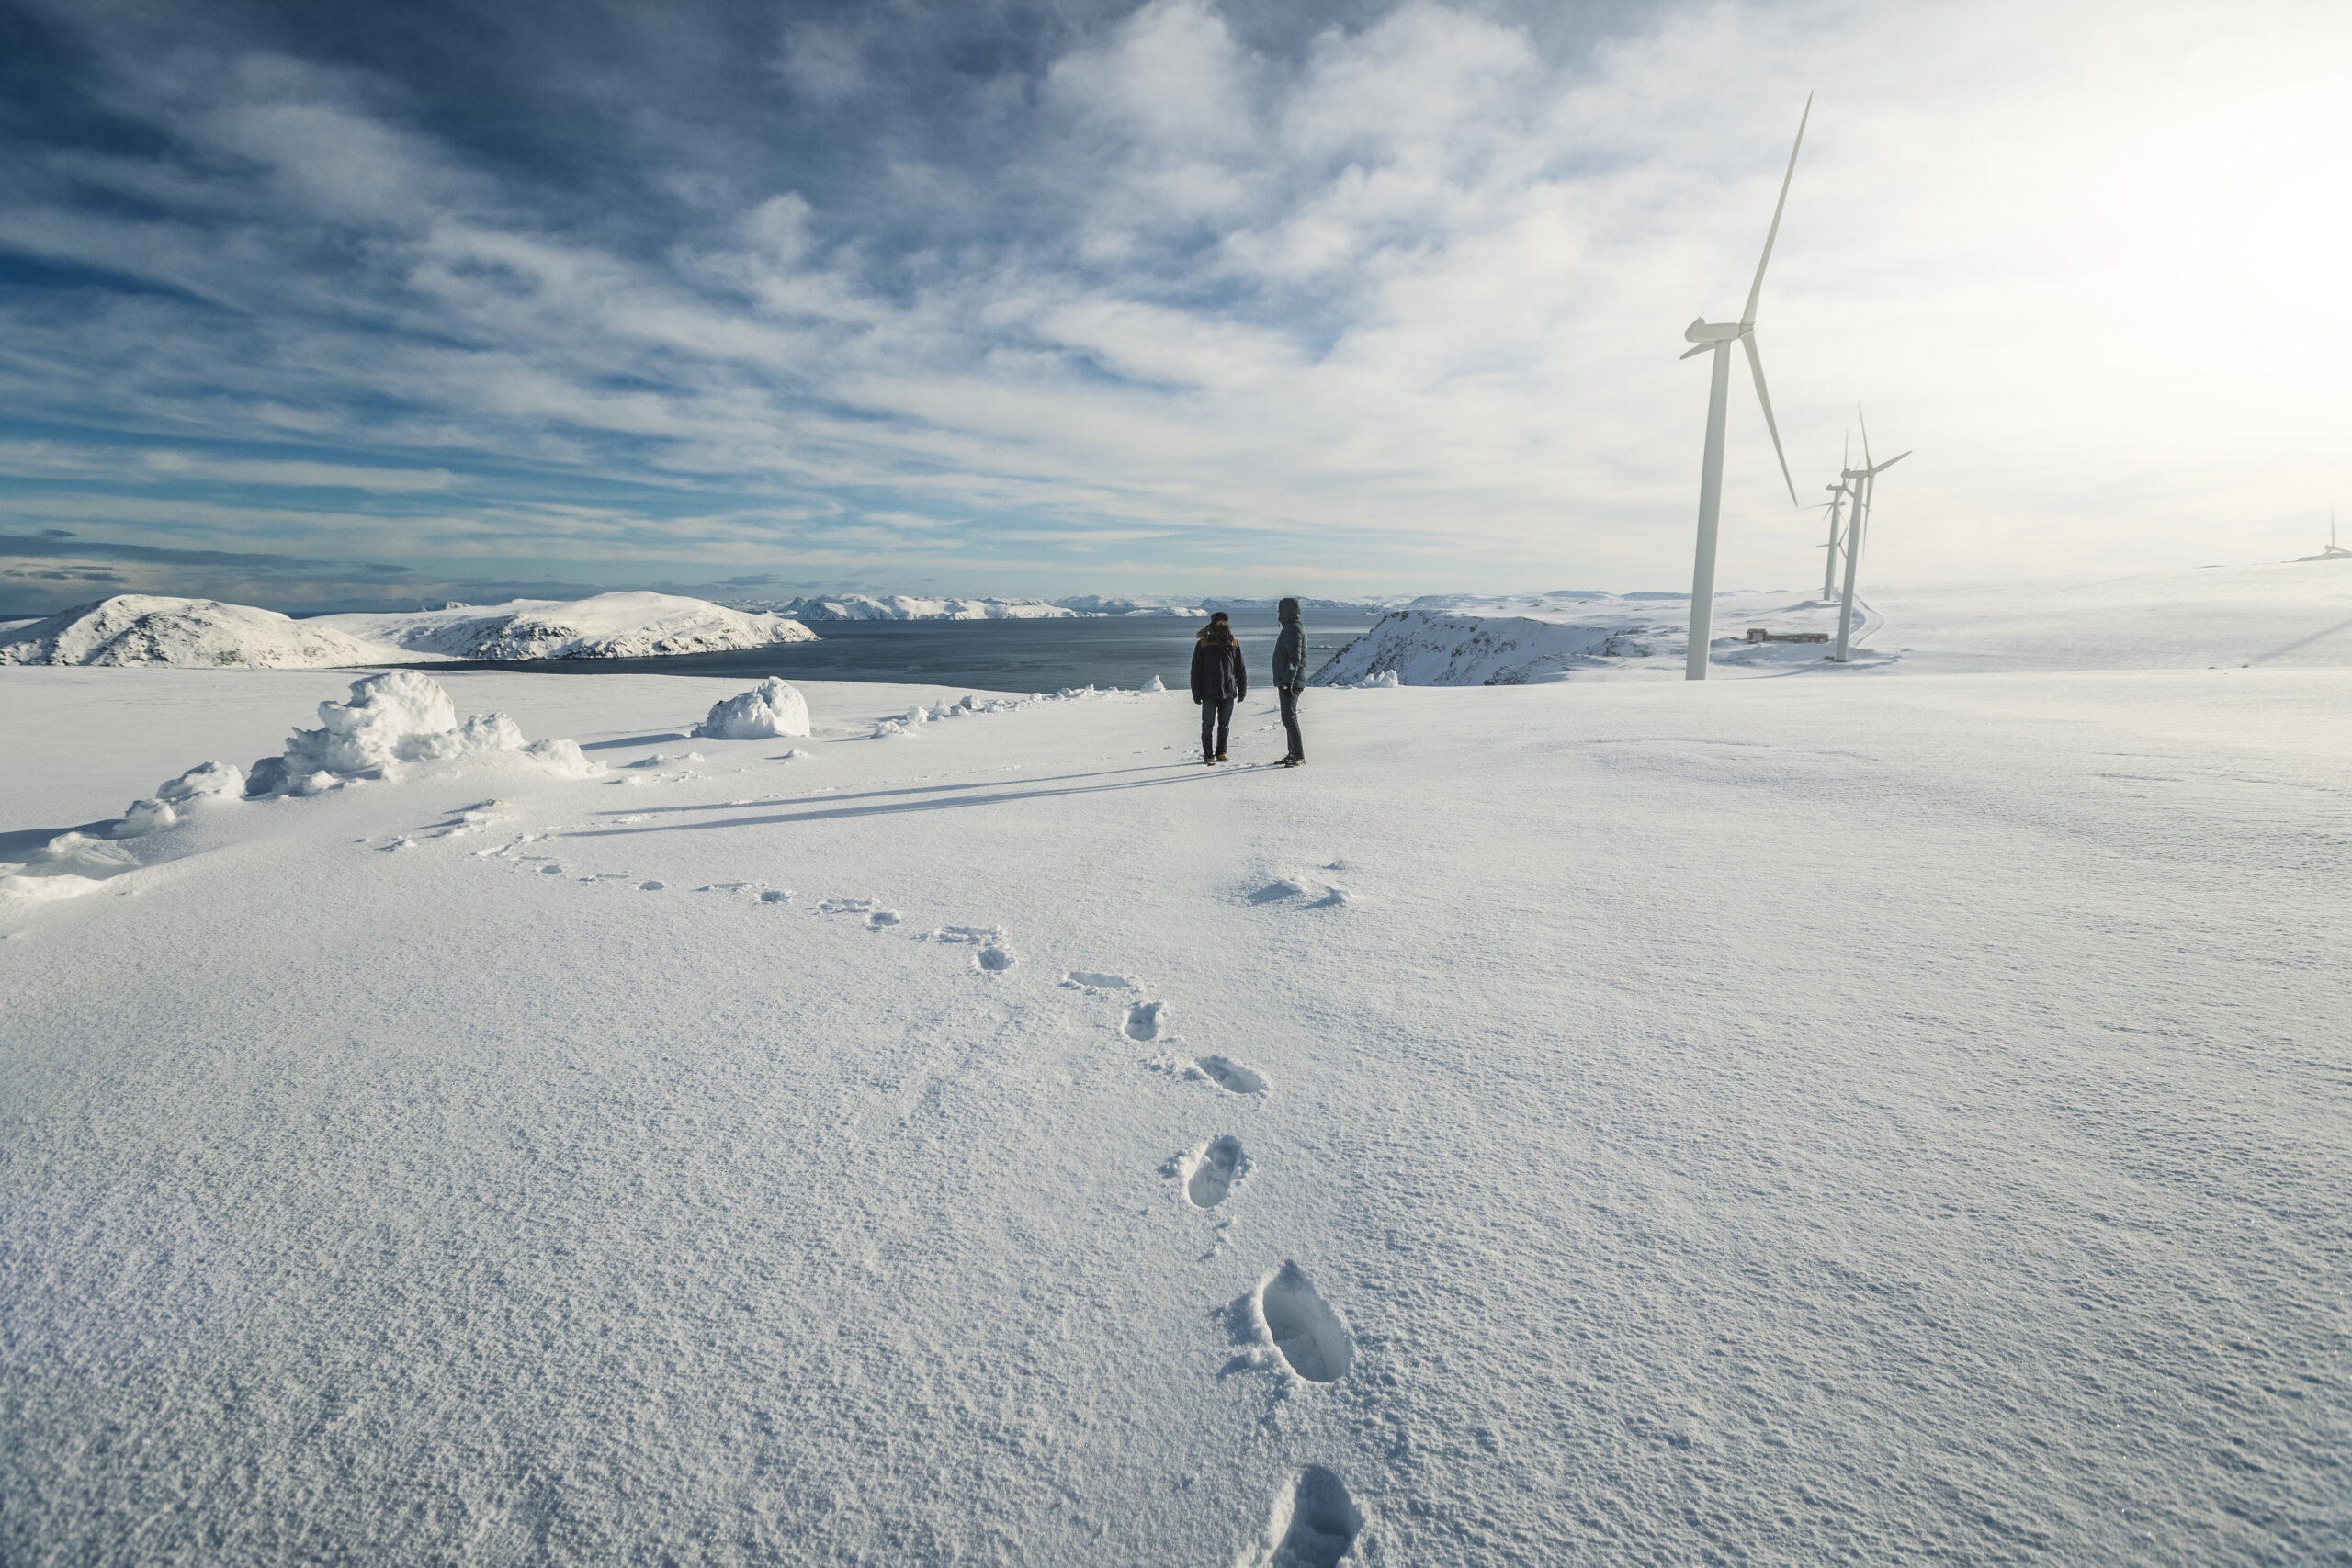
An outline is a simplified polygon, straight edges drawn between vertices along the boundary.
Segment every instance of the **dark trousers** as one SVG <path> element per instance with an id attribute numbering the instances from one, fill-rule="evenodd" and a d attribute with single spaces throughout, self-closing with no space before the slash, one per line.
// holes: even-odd
<path id="1" fill-rule="evenodd" d="M 1211 756 L 1227 750 L 1235 698 L 1209 698 L 1202 702 L 1202 743 L 1204 756 Z"/>
<path id="2" fill-rule="evenodd" d="M 1286 687 L 1279 690 L 1281 718 L 1287 734 L 1289 757 L 1303 760 L 1303 742 L 1297 715 L 1298 692 Z"/>

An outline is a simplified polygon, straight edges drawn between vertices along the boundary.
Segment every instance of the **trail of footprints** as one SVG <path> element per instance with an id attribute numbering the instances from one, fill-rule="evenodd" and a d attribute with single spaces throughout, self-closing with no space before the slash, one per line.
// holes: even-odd
<path id="1" fill-rule="evenodd" d="M 1242 1351 L 1228 1369 L 1277 1365 L 1306 1384 L 1333 1384 L 1349 1374 L 1355 1354 L 1353 1336 L 1295 1260 L 1288 1259 L 1223 1312 Z M 1351 1556 L 1366 1521 L 1338 1473 L 1321 1465 L 1303 1466 L 1277 1498 L 1259 1540 L 1240 1562 L 1255 1568 L 1334 1568 Z M 1121 1036 L 1135 1043 L 1162 1047 L 1147 1065 L 1181 1080 L 1207 1084 L 1221 1093 L 1255 1100 L 1270 1094 L 1268 1079 L 1258 1070 L 1221 1053 L 1179 1057 L 1168 1002 L 1144 996 L 1135 976 L 1121 973 L 1069 969 L 1061 975 L 1060 987 L 1114 1003 Z M 1163 1168 L 1179 1182 L 1182 1201 L 1194 1211 L 1217 1215 L 1210 1258 L 1222 1247 L 1232 1218 L 1228 1205 L 1254 1168 L 1241 1138 L 1230 1133 L 1215 1135 L 1172 1157 Z M 559 835 L 527 832 L 475 854 L 539 875 L 568 876 L 577 883 L 632 882 L 638 893 L 669 892 L 667 882 L 616 873 L 576 874 L 557 856 L 534 849 Z M 943 925 L 914 938 L 970 951 L 970 967 L 991 976 L 1010 972 L 1018 961 L 1002 927 Z M 378 846 L 388 851 L 413 847 L 420 838 L 459 837 L 511 821 L 501 801 L 486 801 L 450 814 L 450 819 Z M 850 920 L 877 933 L 903 925 L 904 916 L 872 898 L 831 897 L 806 906 L 816 916 Z M 693 893 L 747 897 L 755 907 L 790 906 L 799 897 L 793 890 L 735 880 L 697 886 Z M 1345 891 L 1329 886 L 1317 901 L 1307 887 L 1287 881 L 1259 891 L 1252 902 L 1297 899 L 1305 907 L 1345 902 Z"/>
<path id="2" fill-rule="evenodd" d="M 1355 1359 L 1354 1337 L 1295 1260 L 1289 1259 L 1224 1312 L 1238 1341 L 1249 1348 L 1229 1365 L 1240 1369 L 1276 1361 L 1301 1382 L 1330 1385 L 1347 1375 Z M 1332 1568 L 1351 1556 L 1365 1520 L 1339 1474 L 1321 1465 L 1302 1468 L 1277 1500 L 1261 1538 L 1241 1562 L 1258 1568 Z M 1183 1201 L 1197 1212 L 1220 1213 L 1252 1170 L 1252 1163 L 1239 1136 L 1223 1133 L 1175 1156 L 1162 1169 L 1179 1182 Z M 1175 1044 L 1167 1002 L 1143 997 L 1133 976 L 1072 969 L 1062 976 L 1063 987 L 1115 1002 L 1122 1035 L 1140 1044 Z M 1255 1069 L 1221 1054 L 1188 1057 L 1162 1055 L 1150 1064 L 1182 1079 L 1204 1082 L 1229 1095 L 1261 1098 L 1270 1092 L 1266 1077 Z M 1326 901 L 1343 902 L 1347 896 L 1336 887 L 1325 892 Z M 1285 884 L 1279 897 L 1297 897 L 1307 890 Z M 1216 1224 L 1218 1247 L 1231 1215 L 1224 1213 Z"/>

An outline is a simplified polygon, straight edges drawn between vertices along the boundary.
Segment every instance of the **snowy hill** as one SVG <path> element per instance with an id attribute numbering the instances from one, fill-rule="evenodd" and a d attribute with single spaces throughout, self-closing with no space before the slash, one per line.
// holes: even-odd
<path id="1" fill-rule="evenodd" d="M 810 621 L 842 620 L 963 620 L 1081 616 L 1166 616 L 1200 619 L 1215 609 L 1273 612 L 1279 600 L 1219 597 L 1183 599 L 1157 595 L 1074 595 L 1050 601 L 841 593 L 806 596 L 786 601 L 756 601 L 757 607 Z M 1400 607 L 1408 602 L 1405 596 L 1371 600 L 1303 599 L 1306 613 L 1355 614 Z"/>
<path id="2" fill-rule="evenodd" d="M 814 640 L 816 635 L 794 620 L 732 610 L 698 600 L 645 592 L 613 592 L 574 602 L 517 601 L 492 607 L 453 606 L 440 611 L 342 614 L 298 620 L 269 610 L 205 600 L 126 594 L 1 630 L 0 664 L 150 665 L 281 668 L 333 668 L 449 660 L 489 660 L 657 657 Z"/>
<path id="3" fill-rule="evenodd" d="M 516 601 L 492 607 L 459 606 L 413 613 L 361 613 L 317 617 L 307 625 L 330 626 L 363 639 L 390 646 L 408 657 L 501 660 L 640 658 L 729 650 L 812 640 L 816 635 L 793 618 L 726 608 L 699 599 L 642 592 L 616 592 L 571 602 Z"/>
<path id="4" fill-rule="evenodd" d="M 1122 596 L 1078 595 L 1057 600 L 1054 604 L 1081 615 L 1121 616 L 1170 616 L 1183 618 L 1204 618 L 1208 612 L 1199 602 L 1178 600 L 1156 596 Z"/>
<path id="5" fill-rule="evenodd" d="M 1310 685 L 1351 685 L 1392 674 L 1404 685 L 1510 685 L 1571 678 L 1680 677 L 1688 632 L 1688 595 L 1555 593 L 1497 598 L 1429 596 L 1387 615 L 1315 672 Z M 1747 643 L 1747 629 L 1756 626 L 1776 634 L 1835 632 L 1838 607 L 1788 593 L 1729 593 L 1717 596 L 1713 658 L 1725 673 L 1759 673 L 1821 660 L 1824 649 L 1818 643 Z M 1874 627 L 1875 615 L 1860 615 L 1858 623 Z"/>
<path id="6" fill-rule="evenodd" d="M 120 595 L 10 628 L 9 640 L 0 646 L 0 665 L 147 665 L 295 668 L 349 667 L 400 658 L 396 649 L 337 626 L 298 620 L 269 610 L 208 600 L 141 595 Z"/>

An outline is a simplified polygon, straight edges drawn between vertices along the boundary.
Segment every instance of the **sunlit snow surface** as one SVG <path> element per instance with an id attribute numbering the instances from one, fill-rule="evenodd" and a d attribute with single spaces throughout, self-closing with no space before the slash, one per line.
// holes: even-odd
<path id="1" fill-rule="evenodd" d="M 457 708 L 580 742 L 600 776 L 473 753 L 302 799 L 187 795 L 169 828 L 115 841 L 107 824 L 201 761 L 270 755 L 349 679 L 318 671 L 9 670 L 4 862 L 80 828 L 103 880 L 79 897 L 0 905 L 0 1562 L 2333 1562 L 2350 1539 L 2346 1215 L 2352 1168 L 2344 920 L 2352 861 L 2352 671 L 2287 667 L 1939 674 L 1913 659 L 1794 679 L 1307 693 L 1307 767 L 1285 772 L 1270 704 L 1244 704 L 1230 767 L 1202 768 L 1182 693 L 958 706 L 940 689 L 807 683 L 810 737 L 727 741 L 686 733 L 741 683 L 652 676 L 441 675 Z"/>

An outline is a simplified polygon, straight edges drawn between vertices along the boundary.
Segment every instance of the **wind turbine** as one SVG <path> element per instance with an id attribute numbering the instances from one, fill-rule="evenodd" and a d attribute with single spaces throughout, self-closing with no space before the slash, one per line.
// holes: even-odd
<path id="1" fill-rule="evenodd" d="M 1838 483 L 1826 488 L 1832 498 L 1827 504 L 1829 531 L 1826 550 L 1824 587 L 1820 597 L 1826 604 L 1835 592 L 1834 576 L 1838 556 L 1841 504 L 1851 496 L 1851 485 L 1842 471 L 1850 464 L 1849 446 L 1841 448 L 1841 478 Z"/>
<path id="2" fill-rule="evenodd" d="M 1712 349 L 1713 358 L 1699 511 L 1686 673 L 1687 680 L 1705 680 L 1708 667 L 1721 493 L 1730 347 L 1736 341 L 1744 347 L 1761 407 L 1793 505 L 1799 504 L 1780 443 L 1754 333 L 1758 299 L 1810 110 L 1809 94 L 1759 263 L 1742 315 L 1736 322 L 1708 323 L 1702 317 L 1695 319 L 1683 334 L 1694 345 L 1681 356 L 1686 359 Z"/>
<path id="3" fill-rule="evenodd" d="M 1848 468 L 1841 477 L 1854 487 L 1854 509 L 1847 529 L 1844 582 L 1839 626 L 1834 652 L 1828 656 L 1833 661 L 1847 662 L 1853 615 L 1858 565 L 1866 518 L 1874 496 L 1875 477 L 1912 454 L 1910 448 L 1881 464 L 1871 462 L 1865 419 L 1858 409 L 1865 451 L 1865 467 L 1859 470 Z"/>

